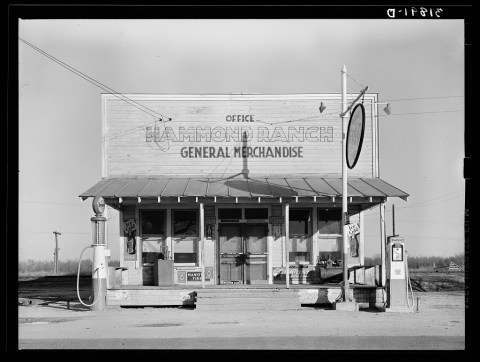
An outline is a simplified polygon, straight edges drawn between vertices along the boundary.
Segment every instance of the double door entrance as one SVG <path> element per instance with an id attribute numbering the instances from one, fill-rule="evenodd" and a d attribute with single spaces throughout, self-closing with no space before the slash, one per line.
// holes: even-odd
<path id="1" fill-rule="evenodd" d="M 268 283 L 267 267 L 267 239 L 268 231 L 267 224 L 219 224 L 219 252 L 218 259 L 220 267 L 220 284 L 264 284 Z"/>

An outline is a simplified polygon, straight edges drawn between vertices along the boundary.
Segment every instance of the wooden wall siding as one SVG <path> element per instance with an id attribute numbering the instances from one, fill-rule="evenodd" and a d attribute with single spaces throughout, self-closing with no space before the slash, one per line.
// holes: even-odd
<path id="1" fill-rule="evenodd" d="M 205 248 L 204 252 L 205 260 L 205 267 L 210 267 L 214 268 L 215 264 L 215 241 L 209 238 L 205 240 Z M 215 276 L 213 276 L 210 281 L 210 282 L 215 281 Z"/>
<path id="2" fill-rule="evenodd" d="M 226 176 L 239 173 L 246 167 L 251 175 L 304 174 L 341 175 L 341 123 L 339 115 L 341 111 L 340 95 L 319 95 L 281 95 L 275 96 L 253 95 L 197 96 L 128 95 L 138 102 L 171 118 L 170 122 L 156 122 L 153 117 L 111 95 L 103 95 L 104 107 L 104 176 L 135 175 L 183 175 Z M 243 158 L 234 154 L 234 147 L 241 147 L 244 143 L 234 137 L 225 140 L 222 133 L 213 133 L 209 141 L 203 138 L 189 140 L 188 136 L 178 142 L 166 139 L 166 135 L 179 139 L 181 129 L 188 131 L 198 128 L 214 130 L 243 128 L 253 135 L 247 143 L 247 147 L 301 147 L 303 157 L 255 157 Z M 360 177 L 375 177 L 377 159 L 376 154 L 375 107 L 372 103 L 376 98 L 376 94 L 366 94 L 364 102 L 366 109 L 366 126 L 362 152 L 356 167 L 348 173 Z M 216 155 L 221 149 L 226 157 L 227 147 L 230 157 L 210 158 L 181 157 L 183 147 L 213 147 Z M 228 115 L 253 115 L 254 122 L 227 122 Z M 320 101 L 329 98 L 334 103 L 327 103 L 327 109 L 321 116 L 318 109 Z M 299 141 L 292 133 L 302 130 L 304 141 Z M 310 138 L 304 132 L 310 127 L 316 127 Z M 148 143 L 146 127 L 151 127 L 152 138 Z M 307 140 L 321 136 L 325 139 L 312 142 Z M 272 142 L 263 137 L 267 132 Z M 282 139 L 282 132 L 286 133 L 287 139 Z"/>
<path id="3" fill-rule="evenodd" d="M 318 238 L 317 245 L 318 251 L 323 253 L 328 252 L 337 252 L 342 250 L 342 244 L 343 240 L 341 236 L 336 237 L 334 236 L 330 237 L 320 236 Z"/>
<path id="4" fill-rule="evenodd" d="M 283 265 L 283 258 L 282 245 L 283 239 L 282 237 L 276 238 L 273 235 L 273 230 L 274 226 L 270 224 L 271 233 L 273 242 L 272 243 L 272 247 L 270 251 L 271 257 L 271 268 L 282 267 Z M 271 205 L 271 216 L 278 217 L 282 217 L 282 205 Z M 282 235 L 285 231 L 284 225 L 282 225 Z"/>

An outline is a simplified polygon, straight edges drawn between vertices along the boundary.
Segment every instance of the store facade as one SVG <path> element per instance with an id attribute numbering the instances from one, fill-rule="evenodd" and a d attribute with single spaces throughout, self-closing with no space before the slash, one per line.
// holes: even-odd
<path id="1" fill-rule="evenodd" d="M 171 284 L 180 286 L 259 285 L 285 284 L 287 280 L 293 284 L 318 284 L 342 272 L 342 219 L 341 99 L 339 94 L 301 94 L 279 95 L 251 94 L 201 95 L 127 95 L 129 102 L 119 96 L 104 94 L 102 98 L 102 180 L 80 195 L 83 199 L 102 196 L 107 204 L 120 212 L 120 264 L 125 270 L 128 285 L 158 286 L 158 260 L 170 261 Z M 363 211 L 386 202 L 388 197 L 407 198 L 407 194 L 379 177 L 377 94 L 365 94 L 362 100 L 367 113 L 362 151 L 355 168 L 348 172 L 348 208 L 352 234 L 347 263 L 351 267 L 364 265 L 364 238 Z M 321 113 L 318 108 L 322 101 L 327 108 Z"/>

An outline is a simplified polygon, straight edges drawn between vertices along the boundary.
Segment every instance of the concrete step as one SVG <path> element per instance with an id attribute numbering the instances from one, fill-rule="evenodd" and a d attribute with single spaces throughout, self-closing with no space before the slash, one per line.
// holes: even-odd
<path id="1" fill-rule="evenodd" d="M 294 305 L 292 304 L 284 305 L 286 304 L 246 304 L 245 305 L 237 304 L 229 305 L 231 304 L 196 304 L 196 310 L 209 311 L 217 311 L 240 310 L 266 310 L 264 311 L 271 310 L 298 310 L 303 309 L 299 303 Z"/>
<path id="2" fill-rule="evenodd" d="M 298 297 L 294 298 L 249 298 L 251 297 L 243 298 L 238 297 L 236 298 L 202 298 L 197 297 L 196 303 L 197 305 L 201 304 L 206 305 L 208 304 L 213 305 L 219 305 L 223 304 L 232 305 L 260 304 L 271 305 L 269 304 L 274 304 L 293 305 L 300 304 L 300 301 Z"/>
<path id="3" fill-rule="evenodd" d="M 196 301 L 196 309 L 213 311 L 224 310 L 292 310 L 301 309 L 300 299 L 298 290 L 274 289 L 261 289 L 257 288 L 245 289 L 207 289 L 197 290 Z"/>
<path id="4" fill-rule="evenodd" d="M 273 291 L 265 290 L 231 290 L 217 291 L 197 290 L 197 297 L 210 298 L 224 298 L 222 297 L 233 298 L 238 297 L 243 298 L 247 297 L 264 298 L 295 298 L 299 296 L 299 292 L 295 290 L 289 291 L 279 291 L 271 290 Z"/>

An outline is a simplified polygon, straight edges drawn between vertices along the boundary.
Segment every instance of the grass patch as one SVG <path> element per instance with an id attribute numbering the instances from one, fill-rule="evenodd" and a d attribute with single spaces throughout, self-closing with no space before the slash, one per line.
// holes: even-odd
<path id="1" fill-rule="evenodd" d="M 464 272 L 436 272 L 416 270 L 410 270 L 409 274 L 411 282 L 412 288 L 415 291 L 431 292 L 440 291 L 461 291 L 465 290 L 465 277 Z"/>

